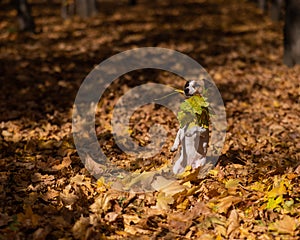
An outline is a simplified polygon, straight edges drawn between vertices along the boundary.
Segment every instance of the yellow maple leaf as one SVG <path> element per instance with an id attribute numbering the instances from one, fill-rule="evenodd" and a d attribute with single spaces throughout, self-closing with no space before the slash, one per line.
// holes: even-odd
<path id="1" fill-rule="evenodd" d="M 229 189 L 230 188 L 235 188 L 239 185 L 240 181 L 239 179 L 229 179 L 229 180 L 225 182 L 225 188 Z"/>
<path id="2" fill-rule="evenodd" d="M 174 198 L 170 195 L 165 194 L 164 192 L 160 192 L 157 197 L 157 200 L 155 208 L 163 210 L 169 210 L 169 204 L 173 204 L 174 202 Z"/>
<path id="3" fill-rule="evenodd" d="M 97 190 L 101 192 L 105 192 L 106 190 L 109 186 L 109 184 L 106 184 L 105 181 L 104 177 L 100 177 L 97 181 Z"/>
<path id="4" fill-rule="evenodd" d="M 264 183 L 258 182 L 254 182 L 250 187 L 250 189 L 255 191 L 264 192 L 266 187 Z"/>
<path id="5" fill-rule="evenodd" d="M 269 198 L 273 198 L 281 195 L 286 194 L 287 191 L 286 190 L 285 181 L 279 181 L 279 183 L 275 183 L 273 188 L 268 192 L 267 193 L 267 197 Z"/>
<path id="6" fill-rule="evenodd" d="M 267 209 L 274 209 L 280 207 L 282 203 L 284 203 L 283 195 L 287 193 L 290 188 L 292 187 L 291 180 L 288 179 L 287 176 L 282 176 L 284 177 L 278 178 L 276 175 L 274 178 L 274 181 L 272 189 L 266 193 L 265 198 L 268 201 L 265 207 Z"/>
<path id="7" fill-rule="evenodd" d="M 186 199 L 175 207 L 178 209 L 180 209 L 185 210 L 189 207 L 190 201 L 187 199 Z"/>

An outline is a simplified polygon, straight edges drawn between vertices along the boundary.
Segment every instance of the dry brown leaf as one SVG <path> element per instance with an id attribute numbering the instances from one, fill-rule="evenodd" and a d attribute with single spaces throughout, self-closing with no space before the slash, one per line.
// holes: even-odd
<path id="1" fill-rule="evenodd" d="M 299 225 L 299 221 L 295 218 L 291 217 L 287 215 L 284 215 L 282 219 L 270 224 L 269 227 L 270 230 L 275 231 L 282 234 L 287 234 L 294 235 L 296 229 Z"/>
<path id="2" fill-rule="evenodd" d="M 32 209 L 31 206 L 27 205 L 25 205 L 24 208 L 24 213 L 20 213 L 17 215 L 18 221 L 18 222 L 23 223 L 26 225 L 33 227 L 35 227 L 39 224 L 40 216 L 36 214 L 34 214 Z"/>
<path id="3" fill-rule="evenodd" d="M 174 203 L 174 198 L 170 195 L 165 194 L 164 192 L 160 192 L 157 196 L 155 208 L 162 210 L 167 210 L 171 207 L 169 205 Z"/>
<path id="4" fill-rule="evenodd" d="M 53 200 L 55 198 L 59 196 L 60 196 L 60 192 L 52 189 L 49 189 L 46 193 L 41 195 L 41 198 L 45 201 Z"/>
<path id="5" fill-rule="evenodd" d="M 87 227 L 89 226 L 89 219 L 90 218 L 81 216 L 81 217 L 77 220 L 72 228 L 73 235 L 75 238 L 76 239 L 84 239 L 86 235 L 87 231 Z"/>
<path id="6" fill-rule="evenodd" d="M 238 210 L 233 209 L 230 213 L 230 214 L 227 221 L 228 221 L 227 234 L 229 236 L 236 230 L 238 229 L 240 225 L 239 222 L 239 215 L 237 211 Z"/>
<path id="7" fill-rule="evenodd" d="M 71 184 L 74 183 L 78 185 L 84 185 L 85 183 L 84 178 L 85 180 L 85 176 L 80 174 L 76 174 L 75 176 L 70 179 L 70 182 Z"/>
<path id="8" fill-rule="evenodd" d="M 120 196 L 118 193 L 112 193 L 108 192 L 106 193 L 104 195 L 104 193 L 100 195 L 96 198 L 94 203 L 90 206 L 90 210 L 94 213 L 99 213 L 106 212 L 111 206 L 111 200 L 116 199 Z"/>
<path id="9" fill-rule="evenodd" d="M 151 185 L 154 190 L 158 191 L 168 188 L 168 186 L 172 184 L 176 184 L 176 181 L 175 180 L 171 180 L 167 179 L 166 178 L 162 176 L 158 176 L 152 183 Z"/>
<path id="10" fill-rule="evenodd" d="M 9 222 L 13 221 L 12 217 L 11 217 L 6 214 L 4 214 L 0 213 L 0 227 L 7 225 L 8 225 Z"/>
<path id="11" fill-rule="evenodd" d="M 50 182 L 55 180 L 55 177 L 53 175 L 49 175 L 47 174 L 43 175 L 39 173 L 34 173 L 31 178 L 31 181 L 34 183 L 38 182 L 42 182 L 46 184 L 48 184 Z"/>
<path id="12" fill-rule="evenodd" d="M 66 157 L 64 157 L 62 163 L 57 165 L 53 165 L 52 168 L 54 170 L 58 171 L 62 169 L 70 166 L 72 162 L 71 158 L 68 156 Z"/>
<path id="13" fill-rule="evenodd" d="M 169 217 L 168 220 L 168 224 L 170 228 L 171 231 L 176 233 L 179 234 L 184 234 L 187 230 L 192 224 L 192 220 L 188 220 L 184 218 L 182 217 L 184 216 L 175 215 L 177 216 Z"/>
<path id="14" fill-rule="evenodd" d="M 123 214 L 122 216 L 124 220 L 124 224 L 127 225 L 136 224 L 140 222 L 141 220 L 141 218 L 136 215 Z"/>
<path id="15" fill-rule="evenodd" d="M 109 222 L 113 222 L 116 221 L 117 217 L 118 219 L 119 214 L 115 212 L 110 212 L 106 214 L 104 218 L 105 220 Z"/>
<path id="16" fill-rule="evenodd" d="M 47 235 L 51 232 L 51 230 L 49 226 L 44 227 L 46 228 L 38 228 L 33 234 L 33 240 L 42 240 L 46 239 Z"/>
<path id="17" fill-rule="evenodd" d="M 222 198 L 218 200 L 218 204 L 216 204 L 217 210 L 220 213 L 227 213 L 228 209 L 235 204 L 241 201 L 242 201 L 242 199 L 241 197 L 233 196 L 228 196 L 223 198 Z"/>
<path id="18" fill-rule="evenodd" d="M 204 202 L 200 201 L 195 204 L 195 205 L 190 211 L 191 214 L 193 219 L 199 216 L 199 215 L 203 215 L 207 216 L 211 214 L 212 213 L 210 209 L 208 208 Z"/>
<path id="19" fill-rule="evenodd" d="M 134 226 L 128 225 L 126 225 L 124 229 L 124 231 L 131 234 L 135 236 L 138 236 L 140 234 L 146 235 L 147 234 L 151 234 L 151 231 L 144 229 L 141 228 L 133 225 Z"/>
<path id="20" fill-rule="evenodd" d="M 166 195 L 173 196 L 176 194 L 180 193 L 187 189 L 188 188 L 184 185 L 179 184 L 179 182 L 177 181 L 172 181 L 172 183 L 168 185 L 161 189 L 161 192 L 164 192 Z"/>
<path id="21" fill-rule="evenodd" d="M 71 209 L 73 204 L 78 200 L 79 196 L 76 195 L 72 190 L 72 189 L 71 185 L 67 185 L 63 191 L 63 192 L 60 193 L 60 198 L 65 206 L 70 209 Z"/>

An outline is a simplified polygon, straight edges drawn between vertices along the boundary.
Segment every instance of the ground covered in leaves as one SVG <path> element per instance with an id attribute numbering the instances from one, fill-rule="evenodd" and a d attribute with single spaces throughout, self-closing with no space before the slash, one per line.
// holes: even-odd
<path id="1" fill-rule="evenodd" d="M 98 15 L 88 20 L 75 19 L 64 21 L 60 18 L 60 1 L 51 2 L 32 0 L 33 10 L 39 34 L 20 33 L 16 31 L 16 12 L 10 8 L 7 1 L 1 1 L 0 46 L 0 180 L 0 239 L 214 239 L 298 239 L 300 235 L 300 191 L 299 180 L 300 140 L 299 66 L 289 69 L 281 64 L 283 52 L 282 41 L 282 22 L 273 23 L 250 2 L 229 0 L 139 1 L 138 6 L 128 7 L 126 1 L 100 1 Z M 205 178 L 200 180 L 191 175 L 182 178 L 172 185 L 157 186 L 157 192 L 140 194 L 113 191 L 101 177 L 97 182 L 84 167 L 78 156 L 72 139 L 71 124 L 72 105 L 81 82 L 96 64 L 121 51 L 144 46 L 171 48 L 189 55 L 206 68 L 219 88 L 225 103 L 228 123 L 227 137 L 222 154 L 217 165 Z M 129 159 L 114 143 L 110 124 L 111 112 L 119 97 L 132 87 L 147 82 L 163 83 L 181 89 L 185 81 L 167 72 L 152 70 L 141 70 L 124 75 L 108 88 L 100 104 L 96 124 L 96 130 L 99 142 L 104 152 L 109 155 L 111 160 L 133 170 L 140 168 L 147 170 L 173 161 L 174 154 L 169 152 L 179 126 L 173 114 L 166 109 L 151 104 L 136 112 L 132 118 L 132 135 L 142 146 L 150 141 L 147 131 L 154 123 L 162 124 L 168 132 L 168 142 L 156 157 L 147 160 Z"/>

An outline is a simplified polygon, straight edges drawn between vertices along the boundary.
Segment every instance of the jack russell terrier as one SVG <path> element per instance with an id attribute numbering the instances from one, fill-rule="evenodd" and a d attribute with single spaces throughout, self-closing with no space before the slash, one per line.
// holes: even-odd
<path id="1" fill-rule="evenodd" d="M 178 130 L 174 143 L 171 149 L 171 153 L 177 150 L 181 143 L 181 150 L 180 157 L 176 161 L 173 167 L 173 173 L 176 174 L 182 173 L 185 170 L 186 166 L 190 166 L 194 169 L 205 165 L 206 161 L 206 156 L 209 139 L 209 129 L 196 125 L 191 127 L 187 124 Z M 187 97 L 195 96 L 195 94 L 199 94 L 199 90 L 200 86 L 196 81 L 188 81 L 184 87 L 184 92 Z"/>

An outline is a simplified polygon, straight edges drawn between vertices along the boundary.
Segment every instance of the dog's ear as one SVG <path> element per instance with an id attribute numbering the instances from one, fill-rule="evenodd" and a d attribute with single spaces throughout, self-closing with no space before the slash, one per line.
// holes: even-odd
<path id="1" fill-rule="evenodd" d="M 191 83 L 191 85 L 195 88 L 199 88 L 201 86 L 198 82 L 193 80 Z"/>
<path id="2" fill-rule="evenodd" d="M 212 82 L 208 80 L 205 78 L 202 79 L 202 80 L 204 84 L 204 88 L 206 89 L 210 89 L 214 87 Z"/>

